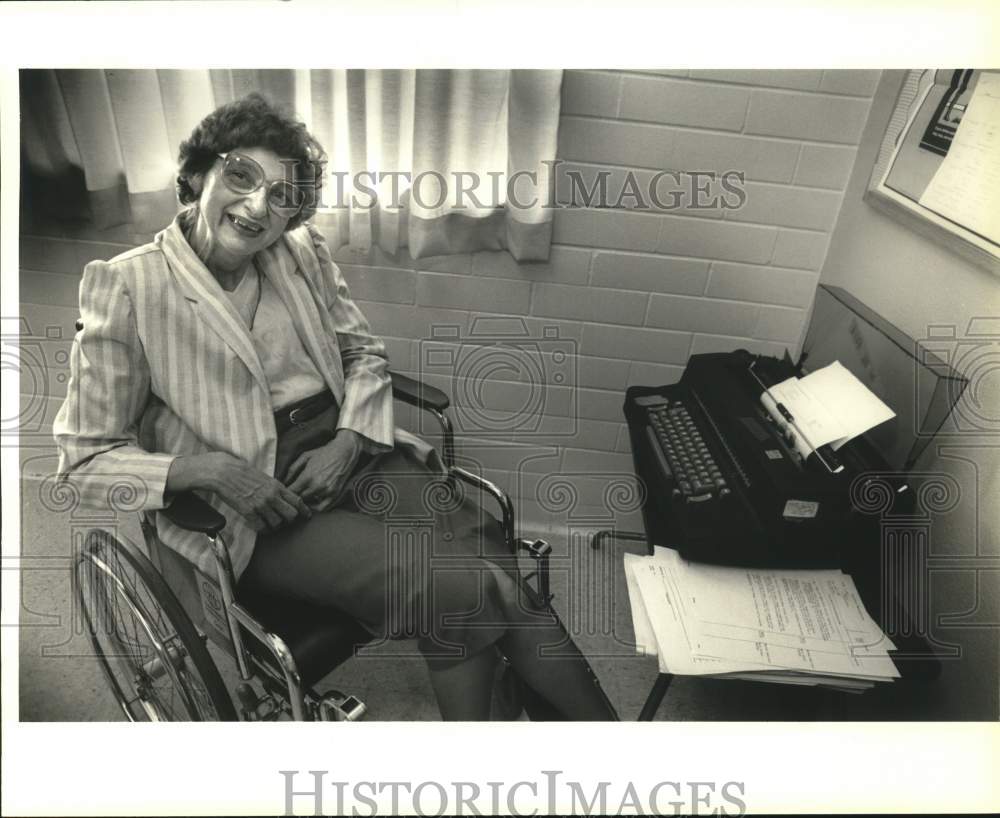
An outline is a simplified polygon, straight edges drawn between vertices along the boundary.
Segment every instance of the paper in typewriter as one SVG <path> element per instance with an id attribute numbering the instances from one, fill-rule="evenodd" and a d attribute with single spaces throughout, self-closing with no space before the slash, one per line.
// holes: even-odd
<path id="1" fill-rule="evenodd" d="M 836 418 L 844 430 L 844 435 L 829 442 L 836 450 L 855 437 L 894 417 L 896 413 L 837 360 L 830 364 L 802 378 L 799 384 L 830 414 Z"/>
<path id="2" fill-rule="evenodd" d="M 802 378 L 790 378 L 767 390 L 774 400 L 783 404 L 795 420 L 795 425 L 812 449 L 828 444 L 837 449 L 858 435 L 895 416 L 893 411 L 847 369 L 837 361 Z M 777 420 L 784 423 L 780 415 Z"/>

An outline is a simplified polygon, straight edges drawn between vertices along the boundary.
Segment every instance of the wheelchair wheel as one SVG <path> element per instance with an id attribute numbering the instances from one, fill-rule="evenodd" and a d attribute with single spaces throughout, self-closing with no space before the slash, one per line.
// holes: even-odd
<path id="1" fill-rule="evenodd" d="M 169 587 L 144 554 L 101 530 L 89 531 L 75 564 L 77 602 L 94 652 L 121 709 L 130 721 L 175 721 L 238 720 L 223 681 L 201 637 Z"/>

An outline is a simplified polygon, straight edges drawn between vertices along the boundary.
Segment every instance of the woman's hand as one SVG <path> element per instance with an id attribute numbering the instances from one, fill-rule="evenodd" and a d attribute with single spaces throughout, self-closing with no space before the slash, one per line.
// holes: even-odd
<path id="1" fill-rule="evenodd" d="M 332 441 L 321 447 L 303 453 L 290 465 L 286 477 L 290 491 L 303 498 L 314 511 L 324 511 L 335 506 L 349 477 L 357 464 L 362 451 L 361 435 L 349 429 L 340 429 Z"/>
<path id="2" fill-rule="evenodd" d="M 313 514 L 302 497 L 276 479 L 252 467 L 241 459 L 226 453 L 215 452 L 207 454 L 177 457 L 171 465 L 166 484 L 167 492 L 201 489 L 215 492 L 229 505 L 246 518 L 256 530 L 275 529 L 300 517 L 309 518 Z"/>

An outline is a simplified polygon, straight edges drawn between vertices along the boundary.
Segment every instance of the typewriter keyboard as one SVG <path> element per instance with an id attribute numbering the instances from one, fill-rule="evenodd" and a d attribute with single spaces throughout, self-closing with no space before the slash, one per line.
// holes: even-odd
<path id="1" fill-rule="evenodd" d="M 726 481 L 687 408 L 682 401 L 673 400 L 647 409 L 650 423 L 648 430 L 658 452 L 664 458 L 676 483 L 674 494 L 682 495 L 688 502 L 696 502 L 730 494 Z"/>

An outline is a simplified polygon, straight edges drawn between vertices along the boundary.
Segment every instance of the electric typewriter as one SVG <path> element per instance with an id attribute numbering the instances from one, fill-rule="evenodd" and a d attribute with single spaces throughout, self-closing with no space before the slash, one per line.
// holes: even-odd
<path id="1" fill-rule="evenodd" d="M 801 361 L 752 355 L 746 351 L 692 355 L 679 383 L 658 387 L 629 387 L 625 407 L 637 474 L 645 485 L 644 520 L 649 543 L 674 546 L 688 560 L 735 565 L 789 567 L 851 566 L 858 553 L 876 554 L 880 519 L 863 508 L 871 480 L 878 481 L 877 491 L 889 493 L 893 513 L 902 513 L 913 499 L 906 475 L 964 386 L 946 382 L 959 377 L 945 365 L 924 355 L 915 367 L 914 344 L 842 289 L 821 285 Z M 883 399 L 898 416 L 832 452 L 825 446 L 804 460 L 780 424 L 776 423 L 760 401 L 764 390 L 805 371 L 805 361 L 817 368 L 838 359 Z M 928 377 L 928 372 L 936 379 L 932 389 L 925 389 L 913 380 Z M 926 405 L 915 405 L 914 395 L 929 395 Z"/>

